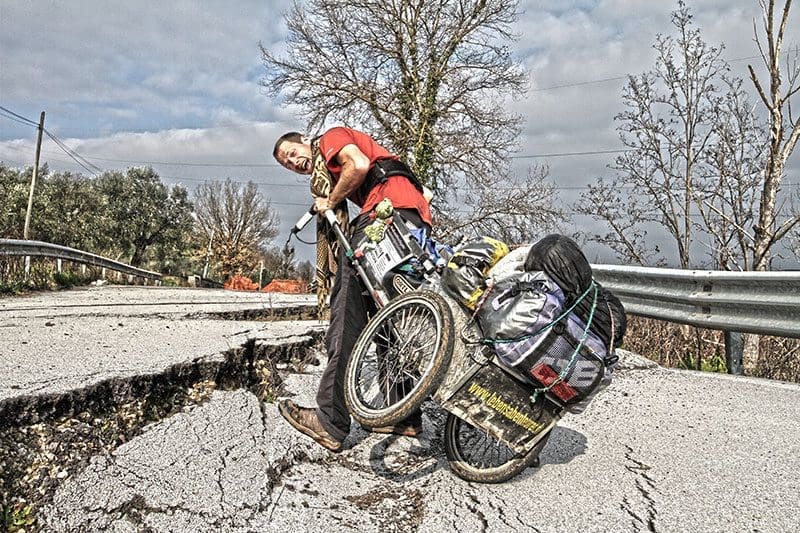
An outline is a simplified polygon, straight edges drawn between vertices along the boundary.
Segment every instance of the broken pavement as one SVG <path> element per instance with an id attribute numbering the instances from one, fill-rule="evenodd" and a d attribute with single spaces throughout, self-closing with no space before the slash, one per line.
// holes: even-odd
<path id="1" fill-rule="evenodd" d="M 797 495 L 800 491 L 800 386 L 778 382 L 662 369 L 627 353 L 613 383 L 581 415 L 564 417 L 542 453 L 540 465 L 499 486 L 466 483 L 449 472 L 441 441 L 444 414 L 431 401 L 425 405 L 424 435 L 421 439 L 369 434 L 354 425 L 342 454 L 331 454 L 291 428 L 280 418 L 273 402 L 276 396 L 292 396 L 300 403 L 312 403 L 321 367 L 319 346 L 324 324 L 307 319 L 312 297 L 229 293 L 225 291 L 107 287 L 0 300 L 0 332 L 4 345 L 0 371 L 0 430 L 4 504 L 24 496 L 33 506 L 34 528 L 52 531 L 108 530 L 113 531 L 316 531 L 326 529 L 365 531 L 671 531 L 792 530 L 799 521 Z"/>

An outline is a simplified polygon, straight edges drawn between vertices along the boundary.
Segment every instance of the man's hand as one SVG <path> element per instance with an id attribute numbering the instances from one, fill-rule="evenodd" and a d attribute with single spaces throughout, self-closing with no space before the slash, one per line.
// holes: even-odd
<path id="1" fill-rule="evenodd" d="M 314 209 L 316 213 L 322 214 L 326 211 L 334 207 L 330 201 L 327 197 L 315 197 L 314 202 Z"/>

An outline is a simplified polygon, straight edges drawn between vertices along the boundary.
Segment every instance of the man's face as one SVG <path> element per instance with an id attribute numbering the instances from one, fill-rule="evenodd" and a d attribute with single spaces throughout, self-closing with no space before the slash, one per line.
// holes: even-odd
<path id="1" fill-rule="evenodd" d="M 310 143 L 305 142 L 301 143 L 286 141 L 279 146 L 276 159 L 281 165 L 290 170 L 300 174 L 311 174 L 312 170 L 312 160 Z"/>

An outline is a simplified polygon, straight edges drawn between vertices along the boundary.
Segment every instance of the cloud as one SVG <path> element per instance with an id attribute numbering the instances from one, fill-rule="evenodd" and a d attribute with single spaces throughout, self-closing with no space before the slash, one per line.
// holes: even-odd
<path id="1" fill-rule="evenodd" d="M 281 14 L 291 6 L 290 0 L 116 2 L 111 9 L 106 3 L 87 0 L 64 2 L 3 2 L 0 20 L 0 96 L 1 104 L 35 120 L 42 109 L 47 112 L 46 127 L 70 146 L 103 168 L 121 168 L 149 161 L 170 184 L 180 181 L 191 189 L 204 178 L 254 179 L 279 208 L 285 229 L 301 214 L 308 197 L 303 180 L 277 166 L 240 166 L 244 164 L 271 165 L 271 144 L 282 131 L 304 128 L 292 107 L 266 97 L 258 82 L 263 73 L 258 43 L 275 52 L 285 50 L 286 27 Z M 519 3 L 520 17 L 515 27 L 520 39 L 512 47 L 530 71 L 530 93 L 512 104 L 526 119 L 517 156 L 598 151 L 620 148 L 614 117 L 621 109 L 620 93 L 625 80 L 613 79 L 650 70 L 655 62 L 652 46 L 656 33 L 671 33 L 670 13 L 678 4 L 661 0 L 525 0 Z M 751 0 L 688 0 L 706 42 L 726 45 L 725 57 L 732 59 L 758 55 L 752 39 L 754 19 L 761 25 L 757 2 Z M 551 179 L 563 188 L 561 197 L 569 203 L 578 196 L 574 187 L 585 185 L 598 176 L 607 175 L 615 154 L 514 159 L 515 172 L 524 173 L 530 164 L 549 164 Z M 36 129 L 0 118 L 0 159 L 25 166 L 31 163 Z M 85 172 L 47 140 L 44 149 L 52 168 Z M 791 43 L 797 42 L 800 11 L 795 5 L 788 25 Z M 788 172 L 789 181 L 800 182 L 800 156 L 795 154 Z M 748 60 L 731 63 L 739 76 L 745 77 Z M 164 165 L 159 162 L 181 162 L 215 166 Z"/>
<path id="2" fill-rule="evenodd" d="M 193 2 L 188 1 L 119 3 L 109 10 L 101 3 L 84 0 L 58 3 L 40 2 L 4 2 L 0 26 L 0 41 L 3 51 L 3 67 L 0 71 L 0 87 L 5 105 L 22 111 L 29 116 L 46 109 L 50 125 L 67 135 L 84 135 L 102 123 L 116 130 L 166 129 L 180 125 L 188 119 L 199 125 L 210 123 L 219 108 L 235 109 L 262 120 L 270 118 L 270 105 L 253 80 L 253 73 L 260 69 L 259 40 L 269 45 L 282 40 L 285 31 L 280 14 L 289 4 L 281 1 Z M 31 39 L 31 27 L 41 28 Z M 118 113 L 125 106 L 130 112 Z"/>
<path id="3" fill-rule="evenodd" d="M 281 220 L 279 236 L 274 244 L 282 244 L 291 227 L 311 203 L 308 191 L 307 179 L 283 169 L 272 158 L 272 147 L 275 139 L 287 129 L 282 123 L 244 121 L 233 115 L 218 116 L 219 126 L 199 129 L 177 129 L 152 132 L 120 132 L 101 137 L 87 138 L 63 138 L 64 144 L 104 170 L 124 170 L 133 166 L 149 166 L 155 169 L 164 182 L 170 185 L 178 184 L 192 191 L 203 181 L 231 179 L 238 182 L 252 181 L 257 184 L 262 195 L 270 201 L 279 214 Z M 35 147 L 35 140 L 0 141 L 0 160 L 20 167 L 31 166 Z M 43 143 L 41 161 L 49 166 L 50 171 L 68 171 L 89 174 L 86 170 L 72 160 L 51 141 L 46 138 Z M 309 247 L 298 248 L 299 257 L 305 260 L 313 259 L 313 249 Z"/>

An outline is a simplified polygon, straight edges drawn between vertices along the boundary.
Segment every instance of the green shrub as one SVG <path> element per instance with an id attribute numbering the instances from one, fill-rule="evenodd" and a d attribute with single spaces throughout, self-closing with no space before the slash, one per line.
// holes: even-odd
<path id="1" fill-rule="evenodd" d="M 3 507 L 3 522 L 6 531 L 13 533 L 20 531 L 26 531 L 28 527 L 35 525 L 36 521 L 35 513 L 33 508 L 30 504 L 16 503 L 12 505 Z"/>

